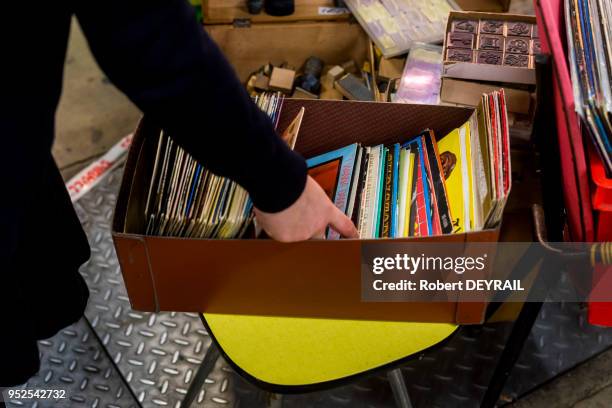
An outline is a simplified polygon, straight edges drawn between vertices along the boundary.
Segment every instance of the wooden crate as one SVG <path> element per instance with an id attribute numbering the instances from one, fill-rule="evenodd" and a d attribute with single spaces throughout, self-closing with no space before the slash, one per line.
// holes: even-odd
<path id="1" fill-rule="evenodd" d="M 469 11 L 501 12 L 508 12 L 510 4 L 510 0 L 454 0 L 457 4 L 462 10 Z"/>
<path id="2" fill-rule="evenodd" d="M 246 0 L 202 0 L 202 11 L 205 24 L 215 24 L 230 23 L 236 20 L 249 20 L 253 23 L 261 23 L 266 22 L 271 23 L 314 20 L 318 21 L 327 20 L 331 20 L 348 19 L 348 14 L 339 15 L 327 14 L 322 14 L 321 8 L 330 8 L 334 6 L 333 0 L 295 0 L 295 11 L 291 16 L 277 17 L 268 15 L 263 11 L 259 14 L 253 15 L 248 12 L 246 4 Z"/>
<path id="3" fill-rule="evenodd" d="M 368 37 L 358 24 L 354 23 L 333 21 L 335 22 L 316 22 L 272 23 L 254 24 L 249 27 L 236 27 L 229 24 L 207 25 L 206 30 L 220 47 L 236 71 L 238 76 L 243 82 L 247 80 L 250 74 L 269 62 L 287 62 L 290 66 L 299 69 L 308 57 L 313 56 L 321 58 L 326 65 L 340 64 L 348 60 L 353 60 L 359 65 L 367 58 Z"/>

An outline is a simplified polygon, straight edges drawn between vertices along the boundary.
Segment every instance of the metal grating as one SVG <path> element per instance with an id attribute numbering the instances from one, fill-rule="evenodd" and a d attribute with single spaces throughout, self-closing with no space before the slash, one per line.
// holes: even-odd
<path id="1" fill-rule="evenodd" d="M 612 328 L 606 328 L 598 327 L 588 324 L 586 305 L 579 303 L 547 303 L 543 307 L 520 357 L 512 372 L 502 396 L 502 400 L 509 401 L 514 400 L 541 385 L 552 378 L 568 370 L 612 346 Z"/>
<path id="2" fill-rule="evenodd" d="M 66 390 L 67 399 L 57 400 L 36 400 L 8 401 L 7 406 L 11 408 L 24 407 L 34 408 L 53 407 L 89 407 L 130 408 L 138 405 L 126 386 L 116 369 L 106 354 L 85 320 L 80 321 L 66 328 L 51 338 L 39 342 L 39 348 L 41 355 L 41 368 L 38 373 L 21 387 L 31 389 L 61 389 Z"/>
<path id="3" fill-rule="evenodd" d="M 131 309 L 110 235 L 110 223 L 122 172 L 116 170 L 76 204 L 77 211 L 92 247 L 92 258 L 81 270 L 90 289 L 91 296 L 85 315 L 140 403 L 145 407 L 160 406 L 179 407 L 198 367 L 210 345 L 211 341 L 197 314 L 185 313 L 161 313 L 157 314 L 138 312 Z M 231 406 L 234 401 L 232 389 L 225 384 L 223 374 L 215 372 L 211 374 L 193 406 Z"/>

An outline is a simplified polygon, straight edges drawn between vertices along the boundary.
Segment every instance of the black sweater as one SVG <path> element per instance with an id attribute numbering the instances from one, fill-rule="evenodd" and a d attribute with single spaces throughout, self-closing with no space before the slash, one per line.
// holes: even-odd
<path id="1" fill-rule="evenodd" d="M 82 315 L 87 299 L 87 289 L 77 269 L 89 256 L 89 247 L 51 154 L 55 121 L 55 112 L 61 91 L 63 67 L 71 19 L 75 14 L 98 62 L 111 81 L 141 109 L 200 162 L 219 175 L 231 177 L 247 189 L 258 209 L 270 212 L 280 211 L 294 202 L 302 192 L 307 177 L 304 159 L 289 150 L 276 135 L 269 120 L 252 102 L 218 49 L 195 20 L 192 7 L 183 0 L 58 0 L 32 3 L 27 1 L 6 2 L 0 8 L 0 233 L 0 386 L 24 382 L 39 367 L 36 340 L 50 336 Z"/>
<path id="2" fill-rule="evenodd" d="M 302 191 L 306 180 L 306 167 L 303 159 L 291 151 L 276 135 L 268 118 L 253 104 L 219 49 L 197 24 L 191 7 L 183 1 L 131 1 L 106 0 L 92 7 L 89 1 L 77 1 L 76 14 L 98 63 L 114 84 L 127 94 L 140 109 L 155 120 L 180 144 L 197 159 L 215 173 L 233 178 L 249 192 L 256 207 L 264 211 L 275 212 L 284 209 L 295 201 Z"/>

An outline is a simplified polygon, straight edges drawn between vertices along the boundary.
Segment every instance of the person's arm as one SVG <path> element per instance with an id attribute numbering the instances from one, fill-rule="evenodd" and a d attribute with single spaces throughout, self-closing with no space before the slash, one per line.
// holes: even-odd
<path id="1" fill-rule="evenodd" d="M 286 228 L 277 224 L 288 221 L 283 216 L 294 217 L 291 207 L 302 201 L 319 202 L 324 198 L 317 189 L 307 189 L 307 171 L 304 159 L 290 150 L 276 134 L 270 120 L 253 103 L 221 52 L 196 21 L 192 7 L 183 0 L 107 0 L 96 3 L 84 1 L 75 2 L 76 15 L 97 61 L 112 82 L 128 96 L 141 110 L 152 118 L 195 158 L 216 174 L 232 178 L 248 191 L 259 213 L 264 229 L 282 231 L 271 236 L 285 240 L 296 240 L 321 222 L 330 223 L 338 214 L 330 212 L 317 213 L 317 220 L 304 219 L 297 235 L 284 232 Z M 337 227 L 343 235 L 354 236 L 354 228 L 347 230 L 344 224 Z"/>
<path id="2" fill-rule="evenodd" d="M 232 178 L 248 190 L 256 206 L 265 211 L 275 212 L 284 209 L 295 201 L 303 190 L 306 179 L 305 161 L 298 155 L 290 151 L 276 135 L 270 121 L 253 103 L 218 48 L 196 21 L 192 7 L 183 0 L 107 0 L 102 2 L 75 2 L 76 14 L 94 55 L 109 79 L 120 89 L 146 114 L 157 121 L 179 144 L 216 174 Z"/>

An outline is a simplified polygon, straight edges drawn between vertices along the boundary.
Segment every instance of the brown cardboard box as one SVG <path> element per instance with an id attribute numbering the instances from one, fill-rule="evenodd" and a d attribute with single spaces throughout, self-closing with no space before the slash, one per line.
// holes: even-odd
<path id="1" fill-rule="evenodd" d="M 382 57 L 380 61 L 379 66 L 378 76 L 383 79 L 387 79 L 388 80 L 401 78 L 406 60 L 405 58 L 389 58 Z"/>
<path id="2" fill-rule="evenodd" d="M 269 85 L 268 83 L 270 89 L 283 92 L 288 93 L 292 91 L 296 73 L 294 70 L 276 67 L 274 67 L 270 76 Z"/>
<path id="3" fill-rule="evenodd" d="M 219 240 L 175 238 L 144 235 L 144 201 L 152 170 L 156 142 L 160 132 L 145 116 L 136 131 L 128 157 L 115 211 L 112 233 L 132 307 L 138 310 L 153 311 L 167 310 L 197 312 L 406 321 L 451 322 L 465 324 L 482 323 L 486 309 L 486 303 L 453 301 L 440 303 L 361 302 L 360 262 L 362 245 L 373 240 L 309 241 L 289 244 L 263 239 Z M 285 129 L 301 108 L 305 107 L 305 113 L 296 147 L 297 152 L 309 157 L 356 142 L 366 145 L 387 144 L 403 141 L 425 128 L 432 128 L 437 135 L 444 135 L 465 122 L 475 110 L 455 107 L 384 103 L 285 99 L 277 128 Z M 468 233 L 420 238 L 387 239 L 383 242 L 409 244 L 416 242 L 497 242 L 499 229 Z"/>
<path id="4" fill-rule="evenodd" d="M 440 96 L 442 102 L 476 107 L 480 102 L 483 93 L 489 93 L 503 87 L 506 94 L 506 107 L 509 112 L 524 114 L 528 115 L 533 113 L 535 102 L 535 95 L 528 90 L 502 86 L 495 84 L 490 84 L 472 81 L 462 80 L 444 77 L 442 81 Z"/>
<path id="5" fill-rule="evenodd" d="M 446 61 L 446 55 L 448 47 L 448 35 L 446 35 L 444 43 L 443 54 L 445 60 L 443 64 L 443 77 L 481 81 L 512 83 L 534 85 L 536 82 L 535 69 L 531 68 L 521 68 L 510 66 L 498 65 L 480 64 L 472 62 L 452 62 Z M 536 24 L 535 16 L 522 15 L 502 13 L 468 12 L 450 11 L 446 32 L 450 32 L 452 22 L 456 19 L 476 19 L 510 21 L 522 21 L 532 24 Z"/>

